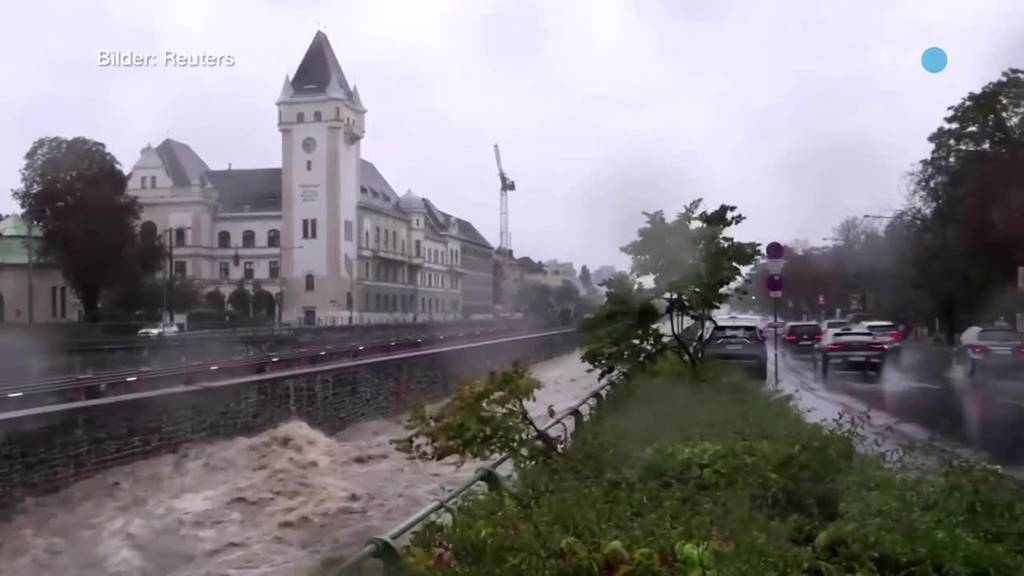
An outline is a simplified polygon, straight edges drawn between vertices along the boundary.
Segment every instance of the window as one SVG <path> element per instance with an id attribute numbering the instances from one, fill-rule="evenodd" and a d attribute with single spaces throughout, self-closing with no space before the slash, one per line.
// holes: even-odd
<path id="1" fill-rule="evenodd" d="M 364 311 L 368 311 L 370 306 L 369 292 L 364 292 L 364 298 L 363 309 Z"/>
<path id="2" fill-rule="evenodd" d="M 415 240 L 415 247 L 414 245 L 415 252 L 415 256 L 418 257 L 422 257 L 421 242 L 420 240 Z"/>
<path id="3" fill-rule="evenodd" d="M 141 188 L 146 190 L 147 186 L 147 180 L 148 180 L 146 176 L 142 176 L 140 177 L 141 183 Z"/>
<path id="4" fill-rule="evenodd" d="M 378 293 L 374 295 L 374 310 L 377 311 L 381 311 L 381 295 Z"/>
<path id="5" fill-rule="evenodd" d="M 186 242 L 186 232 L 185 228 L 174 228 L 175 246 L 185 246 Z"/>
<path id="6" fill-rule="evenodd" d="M 270 229 L 267 234 L 267 247 L 280 247 L 280 232 L 275 229 Z"/>
<path id="7" fill-rule="evenodd" d="M 305 239 L 316 239 L 316 219 L 302 219 L 302 237 Z"/>
<path id="8" fill-rule="evenodd" d="M 314 218 L 310 220 L 310 238 L 315 239 L 317 238 L 317 220 Z"/>
<path id="9" fill-rule="evenodd" d="M 347 292 L 346 295 L 346 309 L 348 310 L 352 310 L 353 306 L 353 297 L 351 292 Z"/>
<path id="10" fill-rule="evenodd" d="M 173 273 L 176 278 L 182 279 L 186 277 L 186 261 L 174 261 L 173 266 Z"/>
<path id="11" fill-rule="evenodd" d="M 51 286 L 51 318 L 57 318 L 57 302 L 58 286 Z"/>
<path id="12" fill-rule="evenodd" d="M 247 280 L 253 280 L 255 276 L 255 270 L 253 261 L 246 261 L 243 263 L 244 277 Z"/>
<path id="13" fill-rule="evenodd" d="M 335 118 L 336 120 L 340 119 L 340 107 L 335 107 L 334 110 L 335 114 Z"/>
<path id="14" fill-rule="evenodd" d="M 380 230 L 379 226 L 375 228 L 375 234 L 374 247 L 379 249 L 380 247 Z"/>
<path id="15" fill-rule="evenodd" d="M 150 179 L 150 187 L 154 189 L 157 187 L 156 176 L 151 176 Z"/>
<path id="16" fill-rule="evenodd" d="M 370 265 L 369 261 L 364 262 L 365 266 L 364 267 L 364 273 L 363 275 L 364 279 L 370 279 Z"/>
<path id="17" fill-rule="evenodd" d="M 390 244 L 389 240 L 390 236 L 387 230 L 385 230 L 384 233 L 384 246 L 385 250 L 389 249 Z"/>
<path id="18" fill-rule="evenodd" d="M 280 277 L 280 262 L 276 260 L 270 260 L 268 264 L 269 278 L 276 279 Z"/>
<path id="19" fill-rule="evenodd" d="M 415 225 L 416 227 L 420 227 L 420 218 L 416 218 L 415 221 Z"/>
<path id="20" fill-rule="evenodd" d="M 344 241 L 353 241 L 353 222 L 350 220 L 345 220 L 344 225 Z"/>
<path id="21" fill-rule="evenodd" d="M 218 248 L 230 248 L 231 242 L 230 232 L 226 231 L 220 231 L 218 234 Z"/>
<path id="22" fill-rule="evenodd" d="M 315 277 L 311 274 L 307 274 L 305 277 L 305 290 L 308 292 L 313 292 L 315 289 Z"/>
<path id="23" fill-rule="evenodd" d="M 370 243 L 369 230 L 367 229 L 365 230 L 364 231 L 364 243 L 363 245 L 368 248 L 370 247 Z"/>
<path id="24" fill-rule="evenodd" d="M 66 318 L 66 287 L 61 285 L 60 289 L 60 318 Z"/>
<path id="25" fill-rule="evenodd" d="M 306 160 L 306 168 L 307 172 L 311 171 L 312 169 L 312 160 Z"/>
<path id="26" fill-rule="evenodd" d="M 250 230 L 245 230 L 242 235 L 242 248 L 255 248 L 255 235 L 254 231 Z"/>
<path id="27" fill-rule="evenodd" d="M 226 280 L 230 278 L 230 262 L 219 262 L 219 278 L 222 280 Z"/>
<path id="28" fill-rule="evenodd" d="M 425 312 L 426 310 L 426 299 L 421 297 L 420 304 L 420 312 Z"/>
<path id="29" fill-rule="evenodd" d="M 318 122 L 322 120 L 322 115 L 320 111 L 315 111 L 313 117 L 314 122 Z"/>
<path id="30" fill-rule="evenodd" d="M 393 250 L 397 250 L 398 249 L 397 238 L 397 234 L 395 230 L 391 230 L 391 245 Z"/>
<path id="31" fill-rule="evenodd" d="M 406 246 L 404 237 L 401 241 L 401 253 L 403 253 L 403 255 L 406 251 Z"/>
<path id="32" fill-rule="evenodd" d="M 305 118 L 304 113 L 302 112 L 298 112 L 296 118 L 296 123 L 300 123 L 304 122 Z"/>

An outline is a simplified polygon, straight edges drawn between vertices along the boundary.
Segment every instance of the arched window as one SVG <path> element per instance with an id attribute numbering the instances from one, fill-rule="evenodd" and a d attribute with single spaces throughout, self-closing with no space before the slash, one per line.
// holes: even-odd
<path id="1" fill-rule="evenodd" d="M 296 122 L 299 123 L 303 123 L 305 119 L 304 113 L 302 112 L 298 112 L 296 118 Z"/>
<path id="2" fill-rule="evenodd" d="M 307 274 L 305 277 L 305 289 L 307 292 L 311 292 L 315 290 L 315 277 L 311 274 Z"/>
<path id="3" fill-rule="evenodd" d="M 267 247 L 280 247 L 280 235 L 279 231 L 275 229 L 270 229 L 267 234 Z"/>
<path id="4" fill-rule="evenodd" d="M 220 231 L 218 234 L 218 248 L 230 248 L 231 242 L 230 232 L 226 231 Z"/>
<path id="5" fill-rule="evenodd" d="M 140 239 L 145 243 L 155 243 L 157 239 L 158 233 L 157 227 L 155 223 L 151 221 L 144 221 L 140 227 Z"/>
<path id="6" fill-rule="evenodd" d="M 313 117 L 314 122 L 318 122 L 322 120 L 322 115 L 320 111 L 315 111 Z"/>
<path id="7" fill-rule="evenodd" d="M 255 248 L 255 233 L 251 230 L 245 230 L 242 235 L 242 248 Z"/>

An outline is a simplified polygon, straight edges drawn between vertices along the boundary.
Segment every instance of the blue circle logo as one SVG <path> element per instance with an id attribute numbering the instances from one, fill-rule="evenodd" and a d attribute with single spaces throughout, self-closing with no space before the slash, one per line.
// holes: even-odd
<path id="1" fill-rule="evenodd" d="M 921 63 L 925 70 L 931 73 L 938 73 L 942 71 L 947 67 L 948 59 L 946 52 L 942 49 L 937 47 L 930 47 L 923 52 L 921 58 Z"/>

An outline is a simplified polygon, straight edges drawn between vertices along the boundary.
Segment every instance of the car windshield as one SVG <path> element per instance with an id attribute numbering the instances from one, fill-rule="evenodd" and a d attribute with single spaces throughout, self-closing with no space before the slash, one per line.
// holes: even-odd
<path id="1" fill-rule="evenodd" d="M 1022 340 L 1022 335 L 1016 332 L 1009 330 L 982 330 L 979 335 L 978 340 L 985 342 L 1004 342 L 1009 343 L 1014 342 L 1018 342 Z"/>
<path id="2" fill-rule="evenodd" d="M 895 324 L 875 324 L 867 326 L 867 330 L 874 334 L 886 334 L 892 332 L 896 330 Z"/>
<path id="3" fill-rule="evenodd" d="M 816 335 L 821 333 L 821 328 L 817 325 L 810 324 L 806 325 L 793 325 L 788 328 L 788 334 L 799 336 Z"/>
<path id="4" fill-rule="evenodd" d="M 868 338 L 874 338 L 874 334 L 872 332 L 864 331 L 850 331 L 846 332 L 839 332 L 834 334 L 833 339 L 845 339 Z"/>
<path id="5" fill-rule="evenodd" d="M 757 328 L 753 326 L 718 326 L 714 328 L 711 337 L 712 340 L 732 339 L 745 339 L 752 340 L 757 338 Z"/>
<path id="6" fill-rule="evenodd" d="M 832 328 L 842 327 L 847 325 L 846 321 L 833 320 L 831 321 L 827 321 L 826 324 L 827 327 Z"/>

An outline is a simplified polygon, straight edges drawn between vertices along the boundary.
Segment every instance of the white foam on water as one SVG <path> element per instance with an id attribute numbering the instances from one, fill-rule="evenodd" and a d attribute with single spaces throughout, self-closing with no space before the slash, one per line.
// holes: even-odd
<path id="1" fill-rule="evenodd" d="M 389 441 L 405 434 L 400 420 L 373 420 L 354 425 L 330 438 L 300 421 L 292 421 L 253 437 L 237 438 L 189 447 L 177 454 L 157 457 L 108 470 L 56 494 L 28 501 L 19 516 L 0 526 L 0 575 L 34 574 L 212 576 L 302 575 L 327 552 L 339 550 L 355 553 L 372 537 L 383 533 L 472 475 L 477 466 L 472 462 L 457 468 L 456 461 L 420 462 L 394 450 Z M 597 386 L 596 375 L 587 373 L 576 355 L 566 355 L 531 367 L 533 373 L 544 385 L 529 409 L 543 421 L 549 404 L 561 411 Z"/>

